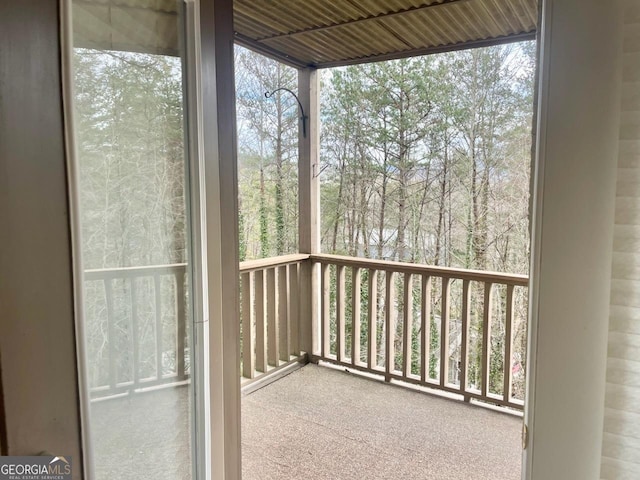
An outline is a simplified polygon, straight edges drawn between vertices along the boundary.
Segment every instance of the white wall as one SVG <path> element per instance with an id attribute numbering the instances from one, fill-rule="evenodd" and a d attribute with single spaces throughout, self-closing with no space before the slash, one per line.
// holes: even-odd
<path id="1" fill-rule="evenodd" d="M 622 478 L 640 478 L 640 266 L 640 3 L 636 0 L 627 0 L 625 11 L 623 70 L 618 166 L 612 276 L 604 430 L 601 477 L 608 480 Z"/>
<path id="2" fill-rule="evenodd" d="M 82 466 L 74 330 L 69 223 L 61 93 L 58 2 L 51 0 L 0 1 L 0 347 L 9 455 L 32 455 L 46 450 L 52 454 L 73 456 L 74 478 L 80 478 Z"/>
<path id="3" fill-rule="evenodd" d="M 532 268 L 533 359 L 536 368 L 531 370 L 527 417 L 530 430 L 530 443 L 525 466 L 534 480 L 599 479 L 604 401 L 604 391 L 615 186 L 619 101 L 621 20 L 618 1 L 586 0 L 546 0 L 544 10 L 538 149 Z"/>

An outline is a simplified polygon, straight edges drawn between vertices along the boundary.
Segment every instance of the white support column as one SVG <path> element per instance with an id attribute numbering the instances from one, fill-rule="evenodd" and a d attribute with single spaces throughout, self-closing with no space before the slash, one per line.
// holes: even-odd
<path id="1" fill-rule="evenodd" d="M 298 168 L 299 182 L 299 253 L 320 253 L 320 236 L 319 231 L 320 211 L 319 179 L 318 174 L 320 170 L 319 149 L 319 75 L 316 69 L 307 68 L 299 71 L 298 76 L 298 95 L 307 117 L 306 124 L 306 135 L 303 134 L 302 123 L 299 127 L 299 164 Z M 316 268 L 312 268 L 308 262 L 301 266 L 300 279 L 300 349 L 310 355 L 316 353 L 313 343 L 313 332 L 317 331 L 318 281 L 318 273 Z"/>
<path id="2" fill-rule="evenodd" d="M 205 276 L 208 294 L 209 327 L 207 337 L 210 360 L 209 365 L 211 451 L 210 465 L 212 480 L 238 480 L 241 476 L 239 318 L 239 285 L 237 180 L 234 63 L 233 0 L 200 0 L 201 55 L 202 143 L 203 200 L 206 259 Z"/>
<path id="3" fill-rule="evenodd" d="M 621 20 L 617 1 L 587 0 L 545 0 L 543 9 L 542 48 L 538 135 L 538 157 L 535 175 L 531 278 L 531 346 L 526 418 L 530 437 L 523 467 L 528 478 L 539 480 L 571 479 L 594 480 L 600 478 L 600 455 L 602 436 L 614 205 L 620 81 Z"/>

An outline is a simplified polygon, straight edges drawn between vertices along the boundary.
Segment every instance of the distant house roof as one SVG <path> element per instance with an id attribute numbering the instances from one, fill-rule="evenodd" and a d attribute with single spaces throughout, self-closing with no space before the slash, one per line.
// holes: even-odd
<path id="1" fill-rule="evenodd" d="M 534 38 L 538 21 L 538 0 L 234 0 L 234 26 L 237 43 L 271 56 L 298 67 L 327 67 L 404 57 Z M 77 46 L 175 55 L 179 52 L 175 0 L 74 0 L 74 36 Z"/>

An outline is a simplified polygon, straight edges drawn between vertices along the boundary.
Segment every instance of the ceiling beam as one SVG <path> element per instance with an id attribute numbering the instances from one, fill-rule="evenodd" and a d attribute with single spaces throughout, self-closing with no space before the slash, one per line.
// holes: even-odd
<path id="1" fill-rule="evenodd" d="M 235 32 L 235 43 L 263 55 L 278 61 L 286 65 L 299 69 L 310 67 L 313 67 L 314 65 L 279 51 L 245 35 Z"/>
<path id="2" fill-rule="evenodd" d="M 324 31 L 351 25 L 356 24 L 389 18 L 397 16 L 405 15 L 432 8 L 454 4 L 467 2 L 470 0 L 443 0 L 439 3 L 433 3 L 425 4 L 415 7 L 411 7 L 403 10 L 392 12 L 387 12 L 379 14 L 332 24 L 312 27 L 290 32 L 263 37 L 257 39 L 258 42 L 279 38 L 284 38 L 313 32 Z"/>
<path id="3" fill-rule="evenodd" d="M 512 35 L 441 46 L 421 48 L 357 58 L 344 59 L 328 62 L 321 62 L 317 64 L 302 61 L 262 44 L 243 35 L 236 33 L 235 38 L 237 44 L 245 47 L 297 69 L 306 68 L 330 68 L 399 59 L 469 49 L 486 47 L 536 39 L 536 30 Z"/>
<path id="4" fill-rule="evenodd" d="M 492 46 L 536 39 L 536 31 L 534 31 L 511 35 L 473 41 L 434 47 L 427 47 L 358 58 L 346 59 L 328 62 L 323 62 L 313 65 L 318 69 L 377 62 L 433 54 Z"/>

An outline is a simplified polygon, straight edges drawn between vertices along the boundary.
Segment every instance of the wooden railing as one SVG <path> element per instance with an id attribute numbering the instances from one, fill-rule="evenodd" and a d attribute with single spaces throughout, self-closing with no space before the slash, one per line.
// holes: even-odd
<path id="1" fill-rule="evenodd" d="M 190 377 L 187 325 L 187 306 L 185 293 L 186 263 L 158 266 L 89 270 L 85 271 L 85 282 L 86 344 L 88 351 L 88 372 L 91 398 L 106 397 L 170 383 L 186 382 Z"/>
<path id="2" fill-rule="evenodd" d="M 526 291 L 528 280 L 527 276 L 457 269 L 329 255 L 312 255 L 311 259 L 320 269 L 320 295 L 319 330 L 314 341 L 313 359 L 323 361 L 382 376 L 388 381 L 394 380 L 459 394 L 466 401 L 473 399 L 518 409 L 523 409 L 523 395 L 513 394 L 514 374 L 524 378 L 526 331 Z M 513 348 L 517 329 L 518 347 Z"/>
<path id="3" fill-rule="evenodd" d="M 328 255 L 297 254 L 240 263 L 241 311 L 241 377 L 244 388 L 253 388 L 305 360 L 329 362 L 394 381 L 410 383 L 459 395 L 466 401 L 473 399 L 518 409 L 523 407 L 524 374 L 526 337 L 526 293 L 528 278 L 524 276 Z M 161 385 L 188 381 L 190 375 L 187 312 L 185 290 L 186 264 L 85 271 L 87 347 L 89 351 L 89 381 L 92 398 L 105 397 Z M 306 333 L 309 337 L 308 351 L 302 346 Z"/>
<path id="4" fill-rule="evenodd" d="M 241 262 L 240 267 L 241 293 L 241 373 L 243 385 L 247 386 L 290 365 L 301 361 L 300 342 L 300 292 L 301 264 L 308 261 L 310 255 L 296 254 L 258 260 Z"/>

